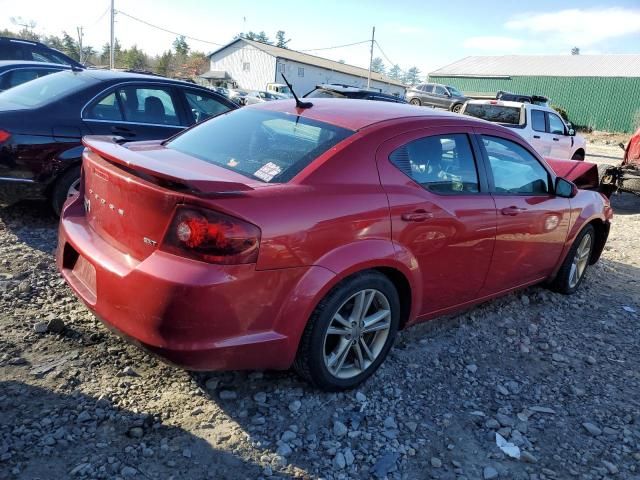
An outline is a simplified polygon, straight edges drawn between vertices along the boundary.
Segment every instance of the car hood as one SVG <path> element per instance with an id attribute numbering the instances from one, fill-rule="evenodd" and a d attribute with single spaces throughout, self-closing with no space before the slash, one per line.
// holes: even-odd
<path id="1" fill-rule="evenodd" d="M 570 160 L 550 158 L 545 158 L 546 162 L 553 170 L 556 175 L 572 182 L 579 188 L 586 189 L 597 188 L 599 184 L 599 178 L 596 164 L 588 162 L 576 160 Z"/>

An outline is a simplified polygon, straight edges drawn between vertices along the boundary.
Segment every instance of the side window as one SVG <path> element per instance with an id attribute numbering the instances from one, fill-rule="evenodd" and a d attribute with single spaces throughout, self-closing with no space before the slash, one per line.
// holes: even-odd
<path id="1" fill-rule="evenodd" d="M 161 88 L 149 88 L 132 86 L 121 88 L 118 92 L 124 111 L 124 120 L 131 122 L 144 123 L 162 125 L 180 125 L 174 100 L 169 90 Z"/>
<path id="2" fill-rule="evenodd" d="M 531 111 L 531 121 L 533 130 L 540 132 L 546 132 L 545 116 L 545 112 L 541 110 L 533 109 Z"/>
<path id="3" fill-rule="evenodd" d="M 479 192 L 478 176 L 475 161 L 469 139 L 466 134 L 451 134 L 420 138 L 398 148 L 389 157 L 392 164 L 425 188 L 436 193 L 449 194 L 456 194 L 475 193 Z"/>
<path id="4" fill-rule="evenodd" d="M 433 93 L 433 85 L 431 84 L 427 84 L 423 86 L 423 91 L 426 93 Z"/>
<path id="5" fill-rule="evenodd" d="M 48 69 L 20 69 L 8 72 L 6 81 L 3 82 L 3 87 L 7 89 L 49 74 L 56 72 L 56 70 Z"/>
<path id="6" fill-rule="evenodd" d="M 61 64 L 65 65 L 70 63 L 65 59 L 56 53 L 54 51 L 39 47 L 35 47 L 31 52 L 33 60 L 37 61 L 55 63 Z"/>
<path id="7" fill-rule="evenodd" d="M 549 193 L 549 176 L 546 170 L 531 153 L 517 143 L 499 137 L 483 136 L 483 144 L 487 153 L 493 177 L 496 193 L 532 195 Z"/>
<path id="8" fill-rule="evenodd" d="M 303 67 L 299 67 L 298 70 L 298 77 L 304 77 L 304 69 Z"/>
<path id="9" fill-rule="evenodd" d="M 214 97 L 200 92 L 185 91 L 185 96 L 188 104 L 194 116 L 196 123 L 229 111 L 229 108 Z"/>
<path id="10" fill-rule="evenodd" d="M 116 93 L 112 92 L 89 107 L 84 115 L 85 119 L 112 121 L 122 121 L 123 119 L 122 113 L 116 97 Z"/>
<path id="11" fill-rule="evenodd" d="M 557 115 L 552 113 L 547 113 L 549 120 L 549 133 L 561 135 L 565 135 L 565 125 L 561 118 Z"/>
<path id="12" fill-rule="evenodd" d="M 435 87 L 434 85 L 434 93 L 438 95 L 446 95 L 446 90 L 444 87 L 436 85 Z"/>

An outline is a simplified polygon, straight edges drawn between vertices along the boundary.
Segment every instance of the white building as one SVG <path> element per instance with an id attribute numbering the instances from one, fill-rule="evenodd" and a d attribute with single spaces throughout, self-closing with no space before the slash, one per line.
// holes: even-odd
<path id="1" fill-rule="evenodd" d="M 285 75 L 299 96 L 303 95 L 315 88 L 317 84 L 334 83 L 360 87 L 367 87 L 368 70 L 300 52 L 245 39 L 237 39 L 210 54 L 210 71 L 202 75 L 202 79 L 213 84 L 234 84 L 241 88 L 252 90 L 265 90 L 267 83 L 284 83 L 280 73 Z M 372 72 L 370 86 L 389 94 L 404 96 L 405 88 L 401 82 L 380 74 Z"/>

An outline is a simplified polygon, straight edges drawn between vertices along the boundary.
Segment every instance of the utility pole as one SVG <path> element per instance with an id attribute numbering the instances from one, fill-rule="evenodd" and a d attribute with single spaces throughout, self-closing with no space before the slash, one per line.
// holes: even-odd
<path id="1" fill-rule="evenodd" d="M 370 52 L 370 60 L 368 74 L 367 84 L 367 88 L 371 87 L 370 86 L 371 78 L 371 70 L 372 66 L 373 54 L 375 38 L 375 25 L 372 30 L 372 34 Z"/>
<path id="2" fill-rule="evenodd" d="M 115 42 L 114 29 L 115 19 L 114 0 L 111 0 L 110 24 L 110 69 L 114 69 L 115 65 L 115 61 L 114 46 Z"/>
<path id="3" fill-rule="evenodd" d="M 82 43 L 83 33 L 83 28 L 84 27 L 81 26 L 77 27 L 78 40 L 79 52 L 79 63 L 83 64 L 83 47 Z"/>

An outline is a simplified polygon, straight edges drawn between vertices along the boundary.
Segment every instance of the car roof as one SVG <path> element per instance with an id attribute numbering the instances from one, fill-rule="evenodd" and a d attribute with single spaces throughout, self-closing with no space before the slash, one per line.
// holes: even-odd
<path id="1" fill-rule="evenodd" d="M 88 76 L 100 81 L 134 80 L 155 81 L 163 82 L 204 89 L 205 87 L 192 83 L 180 80 L 160 76 L 148 73 L 144 73 L 123 71 L 117 71 L 102 69 L 87 69 L 80 71 L 74 71 L 75 74 Z"/>
<path id="2" fill-rule="evenodd" d="M 69 69 L 72 67 L 70 65 L 64 64 L 45 62 L 32 61 L 20 60 L 0 60 L 0 68 L 9 67 L 47 67 L 65 69 Z"/>
<path id="3" fill-rule="evenodd" d="M 249 106 L 244 108 L 254 108 L 285 113 L 304 117 L 338 126 L 352 130 L 359 130 L 371 125 L 385 121 L 410 117 L 423 118 L 443 119 L 468 122 L 469 118 L 448 112 L 414 106 L 409 104 L 358 100 L 354 99 L 310 98 L 313 107 L 304 109 L 296 108 L 296 100 L 284 100 L 276 102 L 268 102 Z"/>

